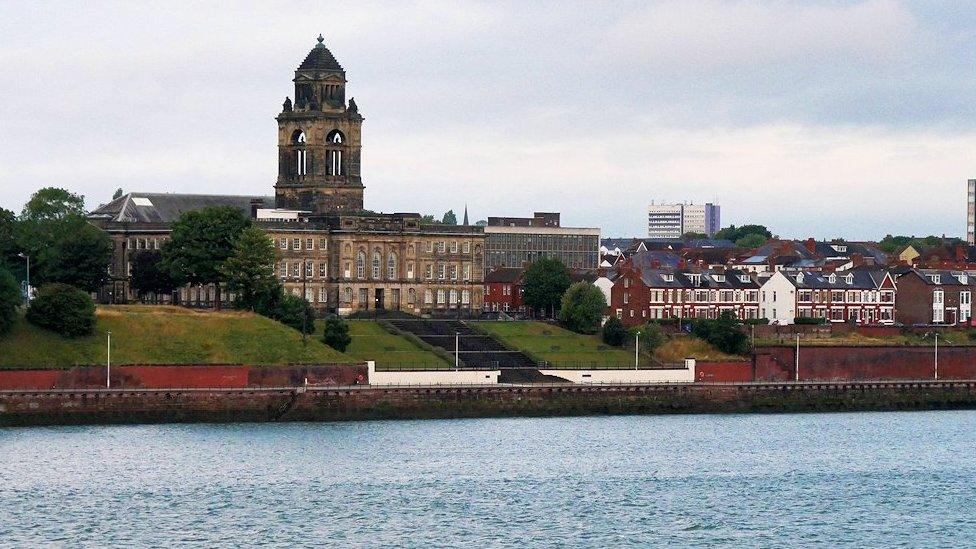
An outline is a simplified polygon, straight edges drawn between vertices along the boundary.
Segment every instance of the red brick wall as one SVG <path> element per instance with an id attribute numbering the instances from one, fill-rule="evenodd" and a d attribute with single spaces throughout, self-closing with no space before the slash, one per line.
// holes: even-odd
<path id="1" fill-rule="evenodd" d="M 892 380 L 897 379 L 932 379 L 934 375 L 934 347 L 903 346 L 857 347 L 847 346 L 800 346 L 800 381 Z M 778 346 L 759 348 L 755 361 L 756 381 L 781 381 L 794 379 L 795 358 L 793 346 Z M 939 379 L 976 379 L 976 347 L 939 347 Z"/>
<path id="2" fill-rule="evenodd" d="M 751 362 L 743 362 L 697 362 L 696 367 L 696 381 L 703 382 L 748 382 L 753 380 L 753 367 Z"/>

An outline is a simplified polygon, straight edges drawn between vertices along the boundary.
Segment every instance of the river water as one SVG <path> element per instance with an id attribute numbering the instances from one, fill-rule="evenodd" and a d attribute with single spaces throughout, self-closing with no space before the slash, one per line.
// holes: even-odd
<path id="1" fill-rule="evenodd" d="M 322 545 L 349 547 L 409 546 L 522 547 L 575 546 L 608 547 L 661 545 L 682 546 L 972 546 L 976 536 L 976 412 L 642 416 L 288 424 L 113 426 L 0 429 L 0 546 L 68 545 L 181 546 Z"/>

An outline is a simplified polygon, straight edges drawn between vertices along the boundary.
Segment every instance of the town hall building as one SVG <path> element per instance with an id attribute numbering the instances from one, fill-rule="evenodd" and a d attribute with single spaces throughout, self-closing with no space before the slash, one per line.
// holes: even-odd
<path id="1" fill-rule="evenodd" d="M 363 118 L 353 97 L 347 100 L 345 72 L 319 35 L 318 41 L 294 73 L 294 101 L 287 97 L 278 116 L 278 172 L 274 197 L 151 193 L 128 193 L 92 211 L 88 218 L 111 235 L 115 254 L 110 269 L 112 280 L 99 294 L 101 301 L 123 303 L 137 298 L 129 283 L 133 255 L 145 250 L 157 250 L 168 237 L 171 224 L 184 212 L 211 206 L 233 206 L 247 213 L 258 227 L 265 229 L 280 253 L 277 273 L 286 291 L 306 298 L 316 309 L 344 314 L 365 310 L 398 310 L 415 314 L 476 312 L 482 309 L 485 235 L 481 227 L 462 225 L 426 225 L 417 213 L 377 214 L 364 209 L 364 187 L 361 175 L 361 133 Z M 174 299 L 182 304 L 207 306 L 215 300 L 217 287 L 188 287 L 180 289 Z"/>

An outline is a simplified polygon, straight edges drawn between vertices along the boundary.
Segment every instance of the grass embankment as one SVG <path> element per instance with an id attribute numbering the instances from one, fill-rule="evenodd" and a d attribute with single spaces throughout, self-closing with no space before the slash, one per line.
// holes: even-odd
<path id="1" fill-rule="evenodd" d="M 418 339 L 415 340 L 396 333 L 395 330 L 381 322 L 366 320 L 348 320 L 351 342 L 345 353 L 360 361 L 371 360 L 376 362 L 377 369 L 399 368 L 404 369 L 439 369 L 453 367 L 453 363 L 447 361 Z M 316 334 L 320 336 L 323 330 L 322 322 L 318 320 Z"/>
<path id="2" fill-rule="evenodd" d="M 634 349 L 612 347 L 603 343 L 598 335 L 582 335 L 547 323 L 531 321 L 510 322 L 479 322 L 469 324 L 491 335 L 510 348 L 522 351 L 537 361 L 545 361 L 555 367 L 568 367 L 589 366 L 600 368 L 616 366 L 629 368 L 634 366 Z M 652 354 L 641 352 L 640 365 L 645 368 L 653 364 L 651 357 L 658 362 L 671 363 L 681 362 L 689 356 L 702 360 L 736 360 L 742 358 L 723 354 L 701 340 L 690 336 L 677 336 L 670 339 Z"/>
<path id="3" fill-rule="evenodd" d="M 65 368 L 75 365 L 104 364 L 106 357 L 106 332 L 112 331 L 112 364 L 221 364 L 235 363 L 262 365 L 292 363 L 322 363 L 351 362 L 355 359 L 323 345 L 314 334 L 303 344 L 299 332 L 270 319 L 255 314 L 236 311 L 196 311 L 179 307 L 155 306 L 99 306 L 94 335 L 73 339 L 63 338 L 54 333 L 29 324 L 21 317 L 8 335 L 0 337 L 0 367 Z"/>

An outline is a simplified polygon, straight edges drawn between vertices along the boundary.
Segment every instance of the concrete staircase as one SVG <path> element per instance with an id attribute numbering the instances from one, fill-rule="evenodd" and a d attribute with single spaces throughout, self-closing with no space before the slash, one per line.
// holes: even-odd
<path id="1" fill-rule="evenodd" d="M 536 368 L 536 364 L 525 354 L 507 348 L 488 336 L 478 333 L 461 321 L 455 320 L 411 319 L 392 319 L 388 322 L 402 331 L 412 333 L 428 344 L 442 348 L 452 355 L 455 351 L 455 337 L 458 333 L 458 346 L 460 359 L 465 368 L 478 369 L 487 369 Z"/>

